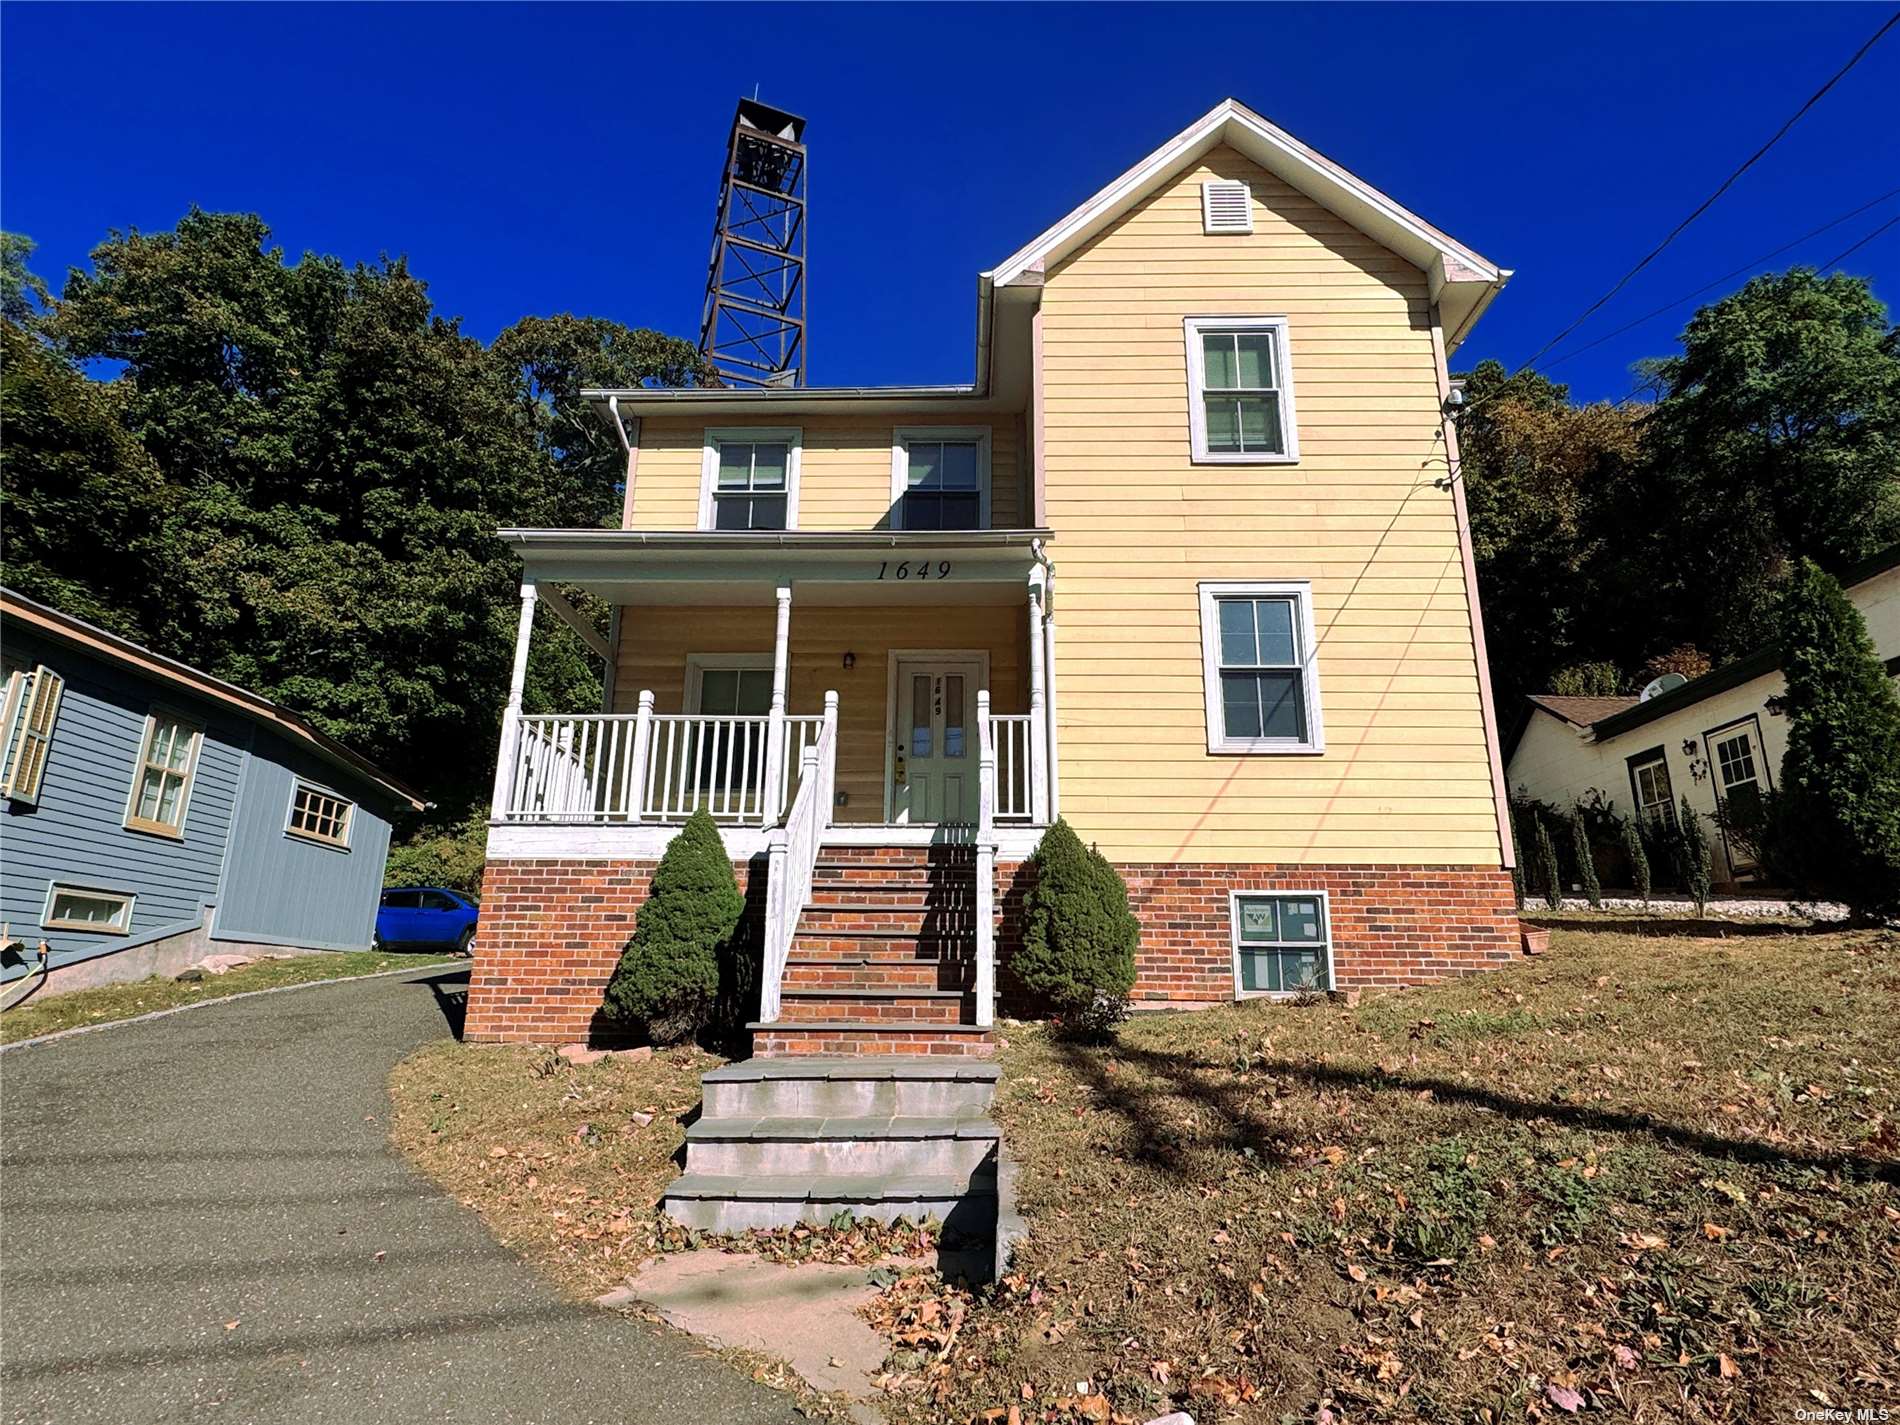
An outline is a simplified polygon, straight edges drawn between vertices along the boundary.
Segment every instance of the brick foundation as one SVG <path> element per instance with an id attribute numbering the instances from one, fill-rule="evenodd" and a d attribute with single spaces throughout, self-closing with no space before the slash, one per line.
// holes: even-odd
<path id="1" fill-rule="evenodd" d="M 609 1041 L 621 1030 L 600 1017 L 605 987 L 634 928 L 636 911 L 646 896 L 657 861 L 549 860 L 489 860 L 484 874 L 479 931 L 474 955 L 464 1035 L 467 1040 L 557 1044 L 595 1039 Z M 763 923 L 764 863 L 761 857 L 756 864 L 734 863 L 755 935 Z"/>
<path id="2" fill-rule="evenodd" d="M 1229 1001 L 1234 997 L 1229 901 L 1231 891 L 1328 891 L 1336 984 L 1339 988 L 1412 986 L 1471 973 L 1513 961 L 1519 953 L 1519 928 L 1508 872 L 1472 866 L 1338 866 L 1134 863 L 1119 865 L 1144 932 L 1137 961 L 1136 1004 L 1155 1008 Z M 655 861 L 492 860 L 487 867 L 466 1027 L 469 1040 L 556 1043 L 607 1037 L 612 1029 L 599 1016 L 604 988 L 633 928 Z M 1030 881 L 1025 862 L 997 866 L 998 990 L 1005 1014 L 1031 1008 L 1013 988 L 1009 952 L 1020 940 L 1022 902 Z M 747 897 L 757 944 L 762 942 L 765 867 L 762 859 L 734 866 Z M 933 1052 L 935 1036 L 920 1025 L 918 1052 Z M 840 1035 L 837 1052 L 854 1052 Z"/>

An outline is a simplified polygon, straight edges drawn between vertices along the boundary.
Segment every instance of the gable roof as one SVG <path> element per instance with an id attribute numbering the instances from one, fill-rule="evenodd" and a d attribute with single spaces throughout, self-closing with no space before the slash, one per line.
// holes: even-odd
<path id="1" fill-rule="evenodd" d="M 323 760 L 368 780 L 420 812 L 429 805 L 418 794 L 381 771 L 374 764 L 313 726 L 301 715 L 270 700 L 31 599 L 9 588 L 0 587 L 0 613 L 60 642 L 95 654 L 107 661 L 226 706 L 244 716 L 311 747 Z"/>
<path id="2" fill-rule="evenodd" d="M 1447 349 L 1454 348 L 1512 274 L 1455 239 L 1233 98 L 1226 99 L 984 275 L 998 289 L 1038 277 L 1043 270 L 1067 257 L 1132 208 L 1218 146 L 1231 147 L 1428 274 L 1433 298 L 1441 304 Z"/>
<path id="3" fill-rule="evenodd" d="M 1574 696 L 1542 694 L 1529 696 L 1529 701 L 1575 726 L 1584 727 L 1636 705 L 1640 699 L 1634 696 Z"/>

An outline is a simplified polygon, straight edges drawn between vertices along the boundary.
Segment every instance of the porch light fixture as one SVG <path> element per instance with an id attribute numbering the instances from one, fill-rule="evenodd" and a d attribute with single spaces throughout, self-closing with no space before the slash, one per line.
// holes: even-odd
<path id="1" fill-rule="evenodd" d="M 854 652 L 847 651 L 843 654 L 842 665 L 845 670 L 853 669 L 856 661 Z"/>

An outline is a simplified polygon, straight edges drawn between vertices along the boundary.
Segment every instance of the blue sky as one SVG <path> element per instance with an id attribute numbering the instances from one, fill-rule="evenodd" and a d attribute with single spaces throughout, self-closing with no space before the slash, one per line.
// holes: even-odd
<path id="1" fill-rule="evenodd" d="M 1045 7 L 70 5 L 12 3 L 0 10 L 0 223 L 41 243 L 35 266 L 56 286 L 110 227 L 169 228 L 189 205 L 263 213 L 283 246 L 361 260 L 405 252 L 442 309 L 484 339 L 523 314 L 574 310 L 695 336 L 724 136 L 735 99 L 746 92 L 808 115 L 812 160 L 812 380 L 832 384 L 969 379 L 976 276 L 1227 94 L 1241 99 L 1518 275 L 1459 358 L 1527 359 L 1691 209 L 1881 24 L 1887 5 Z M 1554 358 L 1900 185 L 1900 30 L 1894 32 L 1729 194 Z M 1552 368 L 1582 396 L 1623 396 L 1633 359 L 1670 351 L 1688 305 Z M 1900 211 L 1898 196 L 1775 260 L 1824 262 Z M 1900 310 L 1900 225 L 1849 259 Z"/>

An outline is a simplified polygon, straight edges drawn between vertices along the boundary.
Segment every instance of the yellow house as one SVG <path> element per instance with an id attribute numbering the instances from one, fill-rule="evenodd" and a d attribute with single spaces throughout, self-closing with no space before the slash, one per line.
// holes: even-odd
<path id="1" fill-rule="evenodd" d="M 1029 853 L 1058 814 L 1118 865 L 1142 925 L 1136 1005 L 1181 1006 L 1321 988 L 1409 984 L 1486 967 L 1518 951 L 1503 789 L 1445 364 L 1510 274 L 1233 100 L 1215 108 L 979 278 L 975 379 L 962 386 L 598 391 L 589 396 L 627 455 L 622 528 L 505 530 L 526 567 L 514 686 L 497 774 L 482 925 L 468 1021 L 471 1037 L 557 1041 L 585 1036 L 659 854 L 685 815 L 709 807 L 753 902 L 765 958 L 756 1044 L 761 1054 L 984 1051 L 1008 970 Z M 600 708 L 525 717 L 519 695 L 536 604 L 574 623 L 605 668 Z M 614 609 L 605 639 L 554 591 L 581 587 Z"/>

